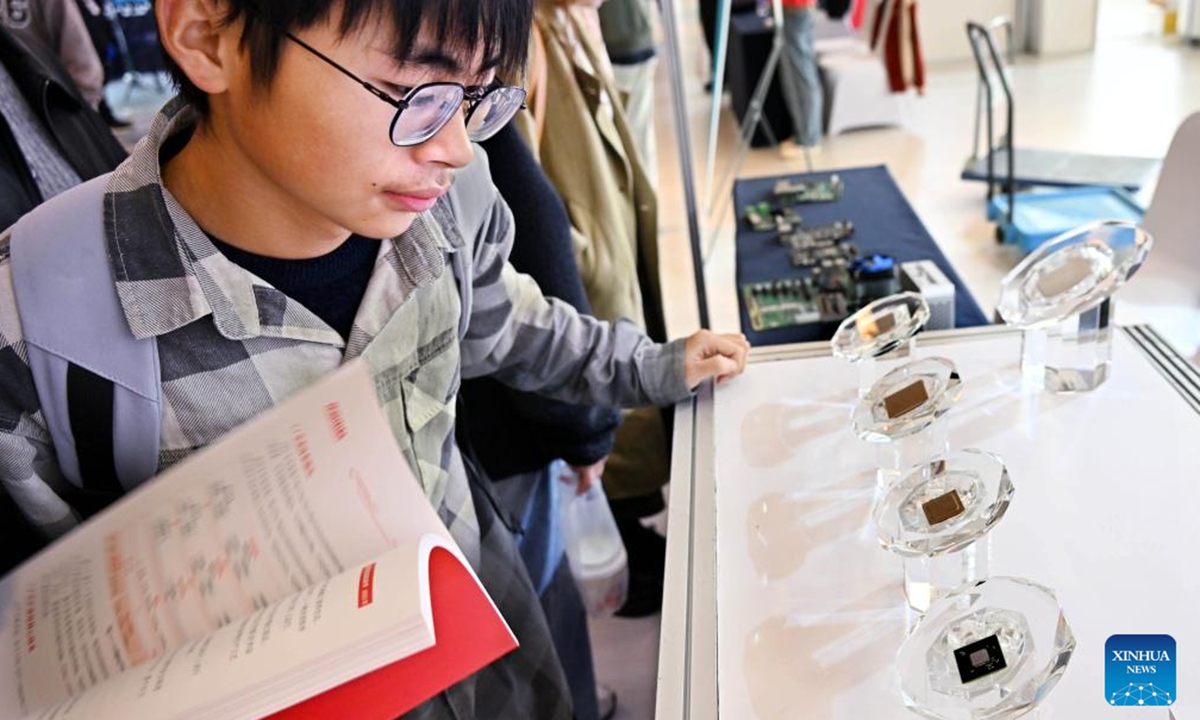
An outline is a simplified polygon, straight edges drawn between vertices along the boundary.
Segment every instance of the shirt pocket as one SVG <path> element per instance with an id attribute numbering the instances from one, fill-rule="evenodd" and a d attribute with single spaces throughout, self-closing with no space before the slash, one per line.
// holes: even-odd
<path id="1" fill-rule="evenodd" d="M 445 414 L 452 416 L 451 410 L 460 382 L 457 328 L 450 328 L 436 336 L 417 350 L 417 362 L 415 368 L 402 379 L 404 413 L 409 432 L 418 438 L 434 419 Z M 445 438 L 430 438 L 440 443 Z"/>

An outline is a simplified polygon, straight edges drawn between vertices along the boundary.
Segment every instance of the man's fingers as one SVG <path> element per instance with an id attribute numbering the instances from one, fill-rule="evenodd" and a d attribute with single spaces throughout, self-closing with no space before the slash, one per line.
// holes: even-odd
<path id="1" fill-rule="evenodd" d="M 607 456 L 596 463 L 589 466 L 571 466 L 575 473 L 577 479 L 576 494 L 581 495 L 587 493 L 601 478 L 606 464 Z"/>
<path id="2" fill-rule="evenodd" d="M 723 356 L 733 360 L 736 365 L 735 374 L 743 372 L 746 366 L 750 345 L 743 335 L 722 335 L 716 337 L 713 346 L 713 350 Z"/>
<path id="3" fill-rule="evenodd" d="M 708 378 L 719 377 L 736 374 L 739 370 L 739 366 L 736 360 L 722 355 L 717 355 L 704 360 L 701 364 L 701 368 L 704 378 Z"/>
<path id="4" fill-rule="evenodd" d="M 747 363 L 750 346 L 744 335 L 738 334 L 718 334 L 703 329 L 688 339 L 688 359 L 687 379 L 690 387 L 694 388 L 703 380 L 714 378 L 720 383 L 743 372 Z"/>
<path id="5" fill-rule="evenodd" d="M 738 346 L 738 351 L 735 359 L 738 361 L 738 372 L 740 373 L 744 371 L 748 360 L 748 356 L 750 348 L 750 344 L 743 334 L 736 336 L 736 343 Z"/>
<path id="6" fill-rule="evenodd" d="M 712 348 L 717 352 L 728 357 L 735 357 L 743 348 L 742 343 L 733 336 L 725 335 L 718 335 L 714 337 Z"/>

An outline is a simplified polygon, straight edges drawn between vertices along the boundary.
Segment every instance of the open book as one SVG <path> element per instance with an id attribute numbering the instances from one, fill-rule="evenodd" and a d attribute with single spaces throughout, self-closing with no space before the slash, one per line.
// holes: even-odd
<path id="1" fill-rule="evenodd" d="M 86 720 L 345 717 L 366 720 L 390 720 L 515 648 L 516 640 L 433 509 L 399 449 L 376 400 L 368 368 L 360 361 L 350 364 L 154 479 L 0 580 L 0 719 Z"/>

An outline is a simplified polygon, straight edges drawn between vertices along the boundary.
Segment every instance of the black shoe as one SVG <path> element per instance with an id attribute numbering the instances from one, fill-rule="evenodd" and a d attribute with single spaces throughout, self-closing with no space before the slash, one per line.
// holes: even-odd
<path id="1" fill-rule="evenodd" d="M 666 540 L 656 532 L 643 526 L 635 519 L 631 521 L 618 519 L 618 528 L 626 548 L 628 558 L 629 582 L 626 602 L 615 614 L 621 617 L 632 618 L 649 616 L 659 612 L 662 606 L 666 548 Z"/>
<path id="2" fill-rule="evenodd" d="M 604 685 L 598 684 L 596 689 L 598 716 L 599 720 L 610 720 L 615 716 L 618 704 L 616 692 L 611 688 Z"/>
<path id="3" fill-rule="evenodd" d="M 120 119 L 115 116 L 112 111 L 106 100 L 102 99 L 98 107 L 98 112 L 107 125 L 113 129 L 125 129 L 132 126 L 132 122 Z"/>
<path id="4" fill-rule="evenodd" d="M 615 616 L 626 618 L 639 618 L 654 615 L 661 611 L 663 600 L 663 586 L 661 577 L 656 577 L 635 571 L 630 568 L 628 592 L 625 603 L 616 611 Z"/>

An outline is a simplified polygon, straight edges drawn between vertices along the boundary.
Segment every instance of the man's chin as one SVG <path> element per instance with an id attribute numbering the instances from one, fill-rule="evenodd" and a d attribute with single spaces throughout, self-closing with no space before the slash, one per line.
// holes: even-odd
<path id="1" fill-rule="evenodd" d="M 360 236 L 378 239 L 388 239 L 396 237 L 408 231 L 417 217 L 417 213 L 399 212 L 388 213 L 388 217 L 378 219 L 373 222 L 365 222 L 354 228 L 354 232 Z"/>

